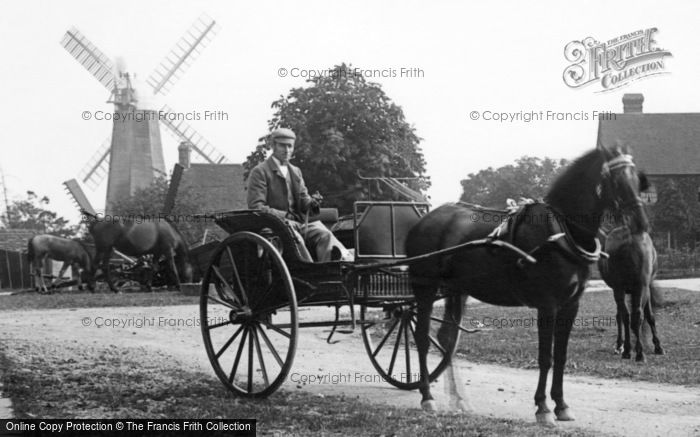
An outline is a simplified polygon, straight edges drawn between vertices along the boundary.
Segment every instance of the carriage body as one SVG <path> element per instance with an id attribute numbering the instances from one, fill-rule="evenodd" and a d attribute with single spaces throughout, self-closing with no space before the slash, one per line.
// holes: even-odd
<path id="1" fill-rule="evenodd" d="M 191 256 L 203 272 L 200 305 L 200 319 L 206 349 L 217 376 L 228 389 L 243 397 L 264 397 L 270 395 L 284 382 L 293 362 L 299 327 L 331 327 L 328 344 L 337 328 L 359 328 L 370 361 L 386 382 L 403 389 L 418 389 L 418 357 L 415 345 L 416 301 L 410 286 L 409 265 L 413 261 L 405 256 L 404 243 L 409 231 L 428 211 L 428 204 L 412 202 L 356 202 L 353 216 L 333 227 L 347 233 L 340 241 L 350 242 L 355 252 L 355 261 L 308 262 L 302 257 L 291 229 L 285 221 L 272 214 L 257 210 L 239 210 L 207 216 L 230 235 L 224 241 L 209 243 L 193 250 Z M 458 317 L 447 313 L 446 305 L 436 305 L 431 331 L 446 325 L 455 345 L 462 328 Z M 327 320 L 298 320 L 298 309 L 302 306 L 327 306 L 335 309 L 335 317 Z M 430 380 L 434 380 L 446 367 L 451 353 L 433 342 L 438 350 L 429 359 Z M 340 307 L 349 307 L 349 317 L 340 318 Z M 450 298 L 439 291 L 435 300 Z M 348 239 L 347 230 L 351 221 L 352 239 Z"/>

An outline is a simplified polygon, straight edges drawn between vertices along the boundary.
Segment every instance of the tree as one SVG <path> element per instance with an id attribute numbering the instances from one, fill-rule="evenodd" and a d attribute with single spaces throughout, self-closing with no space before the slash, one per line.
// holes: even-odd
<path id="1" fill-rule="evenodd" d="M 544 198 L 551 184 L 568 162 L 563 159 L 558 161 L 548 158 L 541 159 L 534 157 L 524 156 L 516 160 L 515 165 L 507 165 L 494 170 L 490 167 L 475 174 L 469 174 L 467 178 L 461 181 L 463 192 L 461 197 L 462 201 L 500 208 L 504 207 L 508 198 L 518 199 L 520 197 L 531 198 L 537 200 Z"/>
<path id="2" fill-rule="evenodd" d="M 50 199 L 46 196 L 39 198 L 37 194 L 33 191 L 27 191 L 27 199 L 12 202 L 8 208 L 7 215 L 2 217 L 7 227 L 13 229 L 24 229 L 68 238 L 75 236 L 79 226 L 69 226 L 67 220 L 47 208 L 50 203 Z"/>
<path id="3" fill-rule="evenodd" d="M 119 200 L 111 204 L 113 215 L 136 221 L 142 220 L 159 220 L 164 211 L 165 200 L 169 187 L 169 180 L 165 177 L 157 177 L 150 186 L 136 190 L 130 197 Z M 179 186 L 173 209 L 168 215 L 184 217 L 181 219 L 177 219 L 174 224 L 183 235 L 189 244 L 200 239 L 205 225 L 194 220 L 191 216 L 202 211 L 202 205 L 199 197 L 190 186 Z"/>
<path id="4" fill-rule="evenodd" d="M 419 146 L 420 140 L 413 127 L 406 122 L 402 109 L 388 98 L 379 84 L 368 82 L 350 66 L 343 63 L 330 70 L 333 74 L 309 79 L 310 87 L 292 89 L 286 98 L 282 96 L 271 105 L 276 111 L 268 123 L 270 131 L 278 127 L 291 128 L 297 135 L 294 163 L 302 169 L 306 183 L 310 191 L 320 191 L 324 196 L 324 206 L 334 206 L 345 212 L 351 211 L 353 202 L 367 198 L 367 188 L 360 179 L 359 175 L 367 177 L 411 177 L 422 176 L 425 171 L 425 161 Z M 252 153 L 247 157 L 245 178 L 253 167 L 264 159 L 271 146 L 267 137 L 262 137 Z M 384 187 L 379 189 L 372 187 L 372 198 L 378 200 L 400 199 L 398 194 Z M 421 178 L 410 183 L 410 187 L 417 191 L 424 191 L 430 186 L 429 178 Z"/>
<path id="5" fill-rule="evenodd" d="M 691 230 L 693 223 L 693 219 L 691 210 L 676 182 L 670 178 L 663 181 L 658 189 L 657 202 L 652 209 L 652 223 L 655 231 L 669 232 L 673 240 L 672 246 L 676 247 L 679 240 L 685 241 L 689 239 L 686 234 Z"/>

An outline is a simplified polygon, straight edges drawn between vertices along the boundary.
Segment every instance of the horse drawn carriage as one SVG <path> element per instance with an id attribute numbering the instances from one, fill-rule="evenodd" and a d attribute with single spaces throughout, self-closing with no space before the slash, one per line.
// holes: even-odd
<path id="1" fill-rule="evenodd" d="M 263 211 L 243 210 L 208 216 L 230 235 L 225 240 L 194 251 L 196 262 L 204 273 L 201 290 L 200 308 L 201 326 L 207 353 L 216 374 L 228 389 L 242 397 L 265 397 L 274 392 L 285 380 L 293 363 L 300 327 L 331 327 L 328 343 L 338 327 L 359 327 L 369 359 L 384 380 L 401 389 L 419 388 L 418 354 L 415 346 L 416 304 L 411 288 L 408 266 L 430 257 L 438 257 L 470 247 L 492 245 L 511 250 L 518 256 L 527 257 L 522 251 L 502 241 L 482 239 L 414 258 L 406 258 L 404 243 L 409 230 L 428 210 L 428 204 L 412 202 L 356 202 L 352 228 L 355 257 L 353 262 L 338 261 L 314 263 L 303 260 L 290 229 L 284 221 Z M 437 304 L 431 319 L 431 330 L 445 324 L 452 341 L 456 342 L 461 331 L 466 331 L 460 324 L 461 317 L 445 313 L 446 306 Z M 431 382 L 438 377 L 449 361 L 448 353 L 431 334 L 431 343 L 439 352 L 428 357 Z M 335 307 L 335 317 L 331 320 L 300 320 L 299 307 Z M 341 319 L 339 309 L 344 306 L 349 306 L 349 318 Z M 436 301 L 444 299 L 445 295 L 438 293 Z"/>

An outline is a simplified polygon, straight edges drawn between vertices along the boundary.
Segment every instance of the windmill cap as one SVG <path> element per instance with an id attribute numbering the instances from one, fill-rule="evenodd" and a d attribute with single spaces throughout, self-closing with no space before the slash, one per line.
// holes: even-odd
<path id="1" fill-rule="evenodd" d="M 271 139 L 275 142 L 279 142 L 281 143 L 294 145 L 296 137 L 295 133 L 291 129 L 285 128 L 279 128 L 274 130 L 271 134 Z"/>

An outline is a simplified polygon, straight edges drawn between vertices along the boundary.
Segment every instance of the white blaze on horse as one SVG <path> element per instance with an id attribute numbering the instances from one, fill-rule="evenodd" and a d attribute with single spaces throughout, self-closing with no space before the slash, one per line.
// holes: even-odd
<path id="1" fill-rule="evenodd" d="M 72 266 L 73 272 L 73 276 L 77 278 L 79 289 L 82 289 L 82 284 L 83 276 L 85 276 L 89 289 L 93 292 L 95 285 L 92 266 L 92 257 L 85 245 L 78 241 L 47 234 L 41 234 L 30 238 L 28 242 L 28 259 L 30 264 L 33 264 L 35 276 L 35 288 L 37 291 L 48 292 L 48 289 L 43 279 L 42 268 L 47 258 L 57 261 L 62 261 L 63 264 L 57 278 L 49 285 L 52 289 L 55 285 L 57 280 L 61 278 L 69 266 Z"/>

